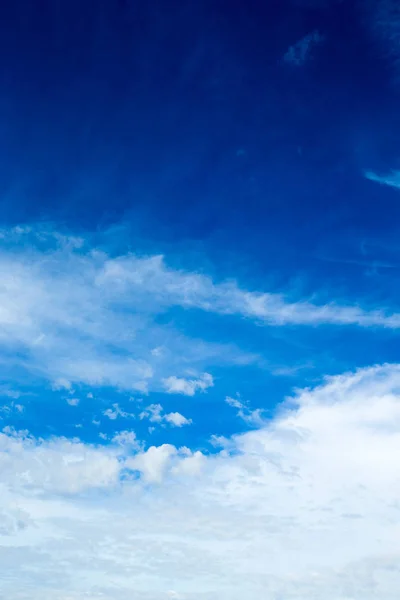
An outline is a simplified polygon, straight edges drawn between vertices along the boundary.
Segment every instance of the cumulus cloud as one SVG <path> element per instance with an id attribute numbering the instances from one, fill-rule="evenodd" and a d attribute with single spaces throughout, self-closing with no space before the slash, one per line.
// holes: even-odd
<path id="1" fill-rule="evenodd" d="M 167 444 L 145 450 L 133 448 L 137 437 L 125 434 L 130 445 L 93 446 L 63 439 L 38 440 L 10 429 L 0 435 L 0 577 L 4 597 L 37 600 L 94 599 L 120 600 L 130 597 L 146 600 L 175 597 L 191 600 L 270 598 L 328 600 L 397 598 L 400 584 L 398 456 L 400 452 L 400 365 L 385 365 L 330 378 L 317 388 L 303 390 L 285 401 L 275 417 L 258 430 L 220 440 L 222 451 L 210 455 Z"/>
<path id="2" fill-rule="evenodd" d="M 208 373 L 204 373 L 197 379 L 188 379 L 171 376 L 163 380 L 164 388 L 168 394 L 180 394 L 190 396 L 194 396 L 198 391 L 203 392 L 214 385 L 214 383 L 212 375 Z"/>
<path id="3" fill-rule="evenodd" d="M 161 483 L 165 475 L 171 464 L 171 459 L 177 455 L 177 450 L 172 444 L 164 444 L 158 447 L 152 446 L 145 452 L 139 454 L 127 460 L 127 466 L 132 469 L 140 471 L 144 481 L 147 483 Z"/>
<path id="4" fill-rule="evenodd" d="M 178 412 L 172 412 L 165 415 L 165 421 L 176 427 L 181 427 L 185 425 L 188 425 L 192 423 L 192 420 L 185 417 L 180 413 Z"/>
<path id="5" fill-rule="evenodd" d="M 142 419 L 148 418 L 151 422 L 160 422 L 162 421 L 162 417 L 163 407 L 159 404 L 152 404 L 145 408 L 146 409 L 140 413 L 139 418 Z"/>
<path id="6" fill-rule="evenodd" d="M 163 423 L 168 423 L 173 426 L 177 427 L 181 427 L 185 425 L 190 425 L 192 422 L 192 420 L 185 417 L 181 414 L 177 412 L 165 413 L 163 407 L 159 404 L 153 404 L 148 406 L 145 410 L 140 413 L 139 418 L 143 420 L 147 418 L 150 422 L 162 424 Z"/>
<path id="7" fill-rule="evenodd" d="M 142 446 L 141 442 L 137 439 L 135 431 L 129 430 L 125 430 L 119 432 L 113 436 L 112 441 L 116 444 L 127 447 L 139 450 Z"/>

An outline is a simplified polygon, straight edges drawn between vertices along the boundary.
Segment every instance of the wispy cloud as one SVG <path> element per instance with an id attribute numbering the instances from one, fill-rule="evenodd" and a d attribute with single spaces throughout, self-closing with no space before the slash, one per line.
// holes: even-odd
<path id="1" fill-rule="evenodd" d="M 0 407 L 0 413 L 10 414 L 15 413 L 21 413 L 24 411 L 24 407 L 22 404 L 16 403 L 13 401 L 8 404 L 1 406 Z"/>
<path id="2" fill-rule="evenodd" d="M 294 325 L 316 325 L 325 324 L 340 325 L 377 326 L 395 328 L 400 326 L 400 314 L 387 314 L 381 310 L 364 310 L 356 306 L 339 305 L 332 302 L 322 306 L 306 300 L 288 302 L 282 294 L 250 291 L 243 289 L 235 282 L 214 283 L 209 276 L 169 269 L 161 255 L 139 259 L 132 256 L 125 256 L 105 263 L 98 285 L 112 282 L 123 298 L 132 298 L 140 288 L 143 294 L 148 297 L 148 310 L 151 305 L 192 307 L 219 314 L 241 315 L 273 326 Z"/>
<path id="3" fill-rule="evenodd" d="M 305 62 L 311 58 L 316 46 L 320 45 L 326 38 L 318 30 L 314 30 L 296 42 L 296 43 L 289 47 L 283 57 L 283 62 L 296 66 L 302 66 Z"/>
<path id="4" fill-rule="evenodd" d="M 208 388 L 212 387 L 214 383 L 212 375 L 208 373 L 204 373 L 197 379 L 191 379 L 179 378 L 175 376 L 171 376 L 163 380 L 164 389 L 170 394 L 180 394 L 188 396 L 194 396 L 198 392 L 205 392 Z"/>
<path id="5" fill-rule="evenodd" d="M 103 597 L 112 600 L 132 597 L 153 600 L 167 597 L 171 590 L 186 600 L 212 599 L 235 600 L 260 597 L 327 600 L 362 596 L 365 600 L 397 598 L 400 581 L 398 534 L 400 485 L 397 460 L 400 450 L 400 365 L 386 365 L 327 379 L 320 387 L 299 391 L 295 397 L 288 399 L 277 416 L 258 430 L 223 440 L 221 453 L 208 456 L 169 444 L 141 449 L 133 432 L 121 432 L 110 446 L 93 446 L 58 438 L 41 441 L 9 429 L 0 438 L 1 493 L 0 498 L 0 575 L 3 593 L 6 597 L 57 600 Z"/>
<path id="6" fill-rule="evenodd" d="M 399 80 L 400 54 L 400 46 L 399 42 L 400 34 L 400 18 L 398 4 L 396 0 L 375 0 L 377 1 L 361 3 L 360 7 L 365 11 L 367 17 L 366 22 L 371 31 L 378 41 L 380 45 L 380 49 L 385 57 L 389 62 L 394 72 L 394 81 L 398 86 Z"/>
<path id="7" fill-rule="evenodd" d="M 242 400 L 238 394 L 236 397 L 227 396 L 224 401 L 230 406 L 237 409 L 237 416 L 244 421 L 251 427 L 260 427 L 265 425 L 265 421 L 264 412 L 262 409 L 251 409 L 248 402 Z"/>
<path id="8" fill-rule="evenodd" d="M 378 183 L 382 185 L 385 185 L 399 189 L 400 189 L 400 171 L 392 170 L 391 172 L 384 175 L 379 175 L 371 171 L 365 171 L 365 177 L 370 180 Z"/>
<path id="9" fill-rule="evenodd" d="M 145 393 L 155 389 L 191 395 L 208 387 L 212 381 L 198 375 L 188 380 L 184 374 L 191 370 L 199 374 L 212 365 L 225 364 L 245 365 L 259 358 L 241 351 L 236 346 L 189 338 L 172 325 L 160 325 L 157 316 L 175 307 L 206 311 L 215 315 L 236 315 L 255 322 L 275 327 L 289 325 L 315 326 L 324 324 L 400 328 L 400 315 L 379 310 L 367 310 L 357 306 L 329 303 L 322 306 L 305 299 L 290 303 L 282 294 L 245 290 L 236 281 L 215 282 L 207 275 L 169 268 L 163 256 L 136 256 L 132 254 L 114 257 L 92 246 L 85 240 L 26 228 L 1 232 L 0 261 L 0 352 L 14 353 L 16 366 L 51 381 L 55 387 L 70 389 L 75 385 L 108 386 Z"/>
<path id="10" fill-rule="evenodd" d="M 118 418 L 133 418 L 134 416 L 135 415 L 122 410 L 119 406 L 118 403 L 113 403 L 112 408 L 109 408 L 103 411 L 103 415 L 109 419 L 111 420 L 115 420 Z"/>

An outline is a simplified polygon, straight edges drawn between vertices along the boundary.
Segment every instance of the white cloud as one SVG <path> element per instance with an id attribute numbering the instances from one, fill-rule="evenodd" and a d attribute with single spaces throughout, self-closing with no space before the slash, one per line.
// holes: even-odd
<path id="1" fill-rule="evenodd" d="M 159 404 L 153 404 L 148 406 L 145 410 L 140 413 L 139 418 L 142 420 L 147 418 L 150 422 L 162 424 L 166 422 L 173 426 L 177 427 L 181 427 L 185 425 L 190 425 L 192 422 L 192 420 L 185 417 L 181 414 L 177 412 L 172 412 L 165 415 L 163 407 Z"/>
<path id="2" fill-rule="evenodd" d="M 172 412 L 165 415 L 164 419 L 169 423 L 176 427 L 180 427 L 191 424 L 193 420 L 189 419 L 188 419 L 178 412 Z"/>
<path id="3" fill-rule="evenodd" d="M 13 401 L 11 403 L 1 406 L 0 407 L 0 413 L 12 414 L 13 413 L 22 413 L 24 410 L 24 406 L 20 404 Z"/>
<path id="4" fill-rule="evenodd" d="M 127 447 L 136 449 L 138 450 L 142 448 L 142 444 L 137 439 L 135 432 L 133 431 L 123 430 L 125 431 L 121 431 L 113 436 L 112 441 L 116 444 Z"/>
<path id="5" fill-rule="evenodd" d="M 194 396 L 198 391 L 203 392 L 214 385 L 213 378 L 209 373 L 204 373 L 197 379 L 188 379 L 171 376 L 163 380 L 164 388 L 168 394 L 181 394 L 189 396 Z"/>
<path id="6" fill-rule="evenodd" d="M 162 421 L 162 415 L 163 407 L 159 404 L 152 404 L 145 408 L 146 409 L 140 413 L 139 418 L 142 420 L 146 418 L 150 420 L 152 422 L 158 422 L 158 423 Z"/>
<path id="7" fill-rule="evenodd" d="M 0 462 L 2 474 L 0 479 L 1 485 L 5 485 L 15 489 L 30 489 L 42 493 L 48 493 L 75 494 L 95 488 L 113 487 L 117 485 L 120 470 L 120 466 L 116 452 L 112 448 L 99 453 L 96 448 L 87 446 L 76 440 L 68 440 L 64 438 L 55 438 L 47 442 L 41 440 L 37 441 L 25 432 L 15 432 L 10 428 L 4 428 L 4 433 L 0 433 Z"/>
<path id="8" fill-rule="evenodd" d="M 248 403 L 241 400 L 239 395 L 235 398 L 228 396 L 225 399 L 226 403 L 232 407 L 237 409 L 237 416 L 244 421 L 251 427 L 262 427 L 265 423 L 265 417 L 263 416 L 264 412 L 262 409 L 256 409 L 252 410 L 249 406 Z"/>
<path id="9" fill-rule="evenodd" d="M 160 390 L 165 380 L 168 389 L 190 395 L 207 387 L 211 380 L 187 380 L 184 375 L 188 370 L 200 373 L 213 365 L 243 365 L 259 361 L 260 357 L 242 352 L 234 346 L 189 339 L 176 331 L 172 325 L 160 325 L 155 316 L 175 306 L 198 309 L 219 315 L 235 315 L 272 326 L 325 324 L 396 328 L 400 327 L 400 315 L 378 310 L 370 311 L 354 306 L 332 304 L 320 305 L 305 299 L 290 303 L 282 294 L 246 290 L 235 281 L 215 282 L 206 275 L 170 268 L 162 256 L 136 256 L 132 254 L 112 257 L 81 239 L 29 228 L 17 228 L 0 232 L 0 351 L 15 352 L 15 366 L 49 380 L 55 389 L 73 390 L 76 385 L 107 386 L 129 391 L 136 390 L 146 394 L 148 390 Z M 172 368 L 175 375 L 169 378 Z"/>
<path id="10" fill-rule="evenodd" d="M 72 386 L 70 381 L 69 381 L 64 378 L 57 378 L 53 383 L 52 388 L 55 390 L 63 390 L 63 389 L 67 390 L 71 390 Z"/>
<path id="11" fill-rule="evenodd" d="M 0 577 L 4 598 L 40 600 L 93 599 L 121 600 L 129 597 L 145 600 L 167 599 L 171 591 L 186 600 L 241 600 L 245 598 L 336 600 L 397 600 L 400 580 L 399 524 L 400 520 L 398 458 L 400 451 L 400 365 L 386 365 L 331 378 L 318 388 L 300 391 L 294 398 L 288 399 L 277 416 L 260 429 L 219 442 L 225 446 L 219 454 L 211 456 L 166 444 L 143 451 L 117 444 L 95 447 L 58 438 L 42 442 L 10 430 L 0 436 Z"/>
<path id="12" fill-rule="evenodd" d="M 80 401 L 78 398 L 67 398 L 67 403 L 71 406 L 78 406 Z"/>
<path id="13" fill-rule="evenodd" d="M 104 252 L 91 247 L 82 240 L 77 244 L 58 234 L 19 228 L 1 232 L 0 255 L 0 275 L 2 283 L 0 290 L 0 350 L 20 352 L 24 359 L 16 360 L 16 366 L 49 379 L 55 390 L 72 390 L 75 385 L 110 386 L 129 391 L 134 390 L 145 393 L 150 389 L 160 389 L 162 380 L 172 369 L 178 373 L 187 368 L 202 369 L 208 362 L 219 364 L 244 364 L 256 361 L 258 357 L 244 354 L 234 346 L 189 339 L 174 330 L 173 325 L 158 325 L 154 316 L 176 304 L 184 303 L 194 295 L 191 275 L 166 269 L 162 257 L 136 257 L 132 254 L 113 259 Z M 43 250 L 44 240 L 49 247 Z"/>
<path id="14" fill-rule="evenodd" d="M 111 420 L 115 420 L 120 417 L 121 418 L 133 418 L 134 414 L 124 411 L 119 407 L 118 403 L 113 403 L 111 408 L 109 408 L 103 411 L 103 415 L 110 419 Z"/>
<path id="15" fill-rule="evenodd" d="M 175 447 L 169 444 L 164 444 L 158 447 L 152 446 L 145 452 L 140 453 L 133 457 L 127 459 L 126 464 L 128 468 L 140 471 L 145 482 L 148 483 L 161 483 L 166 473 L 170 468 L 171 464 L 171 458 L 177 456 L 177 451 Z"/>
<path id="16" fill-rule="evenodd" d="M 147 301 L 147 311 L 152 305 L 163 306 L 179 305 L 188 308 L 192 307 L 219 314 L 235 314 L 248 317 L 274 326 L 292 324 L 305 325 L 334 324 L 339 325 L 378 326 L 392 328 L 400 327 L 400 314 L 387 314 L 380 310 L 366 311 L 356 306 L 342 306 L 331 303 L 322 306 L 308 301 L 288 302 L 281 294 L 250 291 L 240 288 L 236 282 L 214 283 L 208 276 L 182 271 L 176 271 L 167 267 L 162 255 L 139 259 L 133 256 L 126 256 L 115 259 L 106 261 L 97 282 L 99 286 L 108 286 L 113 284 L 113 292 L 121 294 L 125 298 L 134 298 L 140 288 Z"/>
<path id="17" fill-rule="evenodd" d="M 225 399 L 226 403 L 231 406 L 238 409 L 242 409 L 244 405 L 243 406 L 243 402 L 240 400 L 240 396 L 239 396 L 235 398 L 228 396 Z"/>

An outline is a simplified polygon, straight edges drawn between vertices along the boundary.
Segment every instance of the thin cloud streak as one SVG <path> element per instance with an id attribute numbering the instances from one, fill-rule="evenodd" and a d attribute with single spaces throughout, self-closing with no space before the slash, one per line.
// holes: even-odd
<path id="1" fill-rule="evenodd" d="M 334 304 L 319 305 L 307 300 L 288 302 L 282 294 L 244 290 L 236 281 L 216 282 L 206 275 L 169 268 L 162 256 L 139 257 L 132 254 L 115 257 L 93 247 L 83 239 L 63 236 L 55 232 L 46 233 L 27 228 L 1 232 L 0 265 L 0 351 L 24 354 L 18 365 L 56 384 L 62 380 L 67 387 L 76 384 L 115 387 L 124 390 L 136 390 L 145 394 L 151 389 L 189 393 L 205 390 L 212 381 L 204 382 L 201 378 L 206 369 L 218 364 L 243 365 L 257 362 L 259 357 L 242 352 L 237 346 L 187 338 L 172 325 L 160 325 L 156 317 L 175 307 L 206 311 L 220 318 L 224 315 L 235 315 L 256 323 L 277 327 L 294 325 L 313 326 L 317 325 L 375 327 L 399 329 L 400 315 L 379 310 L 365 310 L 357 306 Z M 191 385 L 185 382 L 196 381 L 201 383 Z"/>

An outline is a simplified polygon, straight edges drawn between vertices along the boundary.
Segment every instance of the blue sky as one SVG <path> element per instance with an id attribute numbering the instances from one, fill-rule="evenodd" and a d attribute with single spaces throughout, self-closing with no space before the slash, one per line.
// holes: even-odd
<path id="1" fill-rule="evenodd" d="M 0 191 L 0 594 L 12 599 L 71 600 L 91 599 L 198 600 L 266 597 L 276 600 L 389 600 L 396 597 L 400 579 L 397 541 L 399 484 L 396 460 L 400 447 L 400 363 L 398 340 L 400 325 L 400 249 L 399 76 L 400 50 L 396 37 L 400 21 L 392 1 L 286 0 L 279 2 L 157 2 L 55 0 L 43 3 L 18 1 L 1 8 L 0 29 Z"/>

